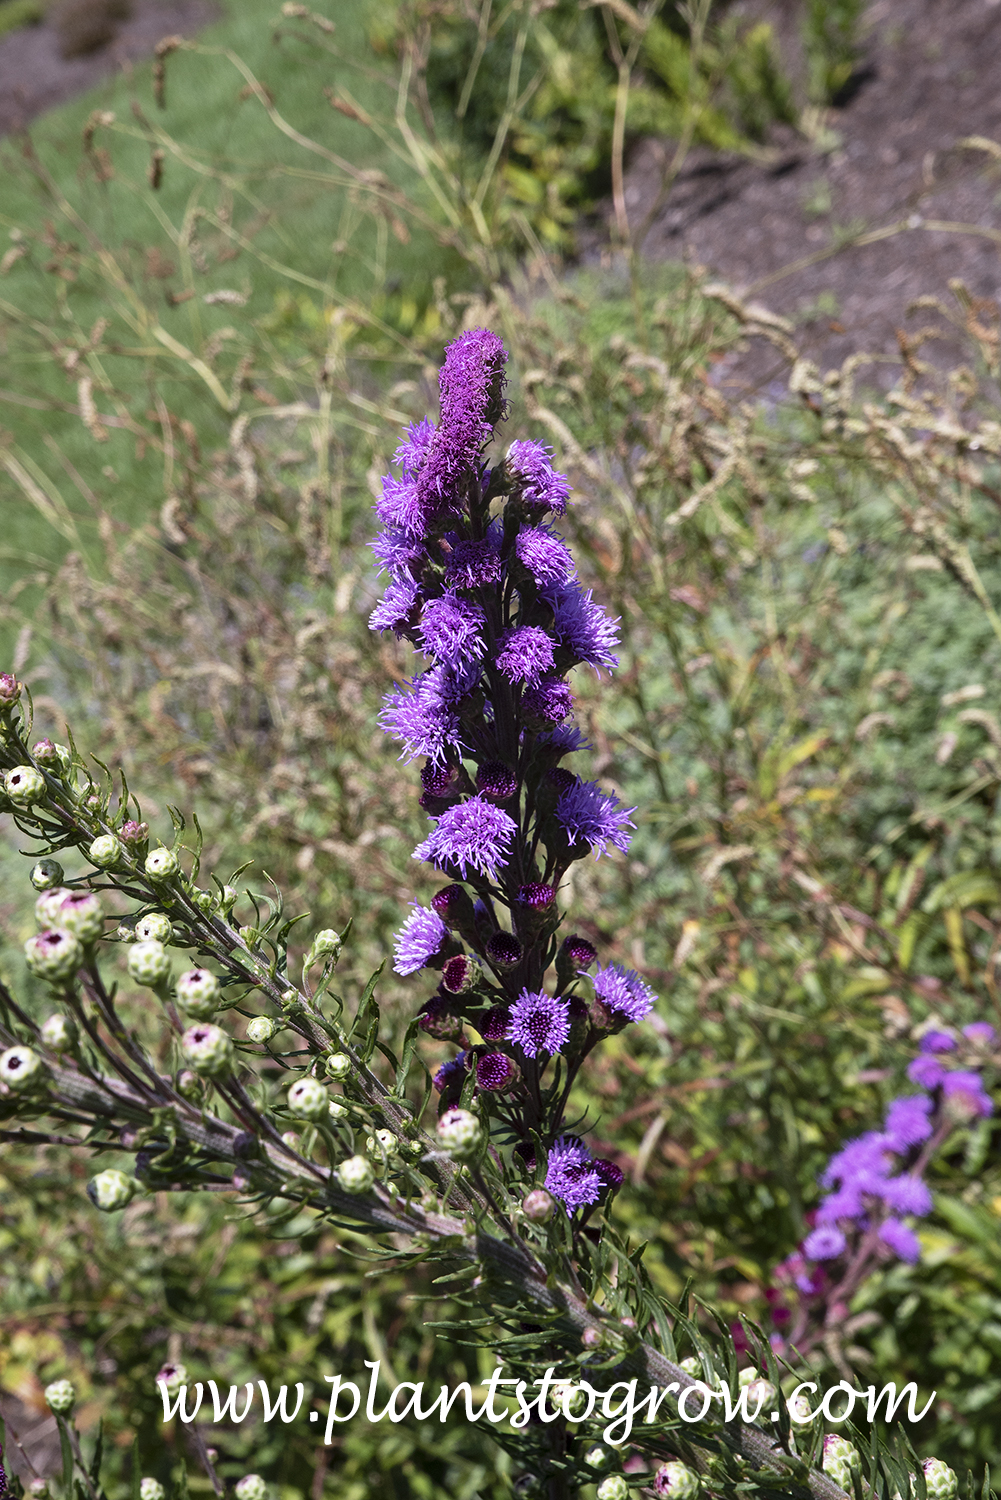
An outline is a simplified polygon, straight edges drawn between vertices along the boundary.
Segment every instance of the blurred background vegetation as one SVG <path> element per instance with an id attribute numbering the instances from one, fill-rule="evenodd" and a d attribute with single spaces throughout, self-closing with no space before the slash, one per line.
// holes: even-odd
<path id="1" fill-rule="evenodd" d="M 410 653 L 367 632 L 378 583 L 367 549 L 372 501 L 403 422 L 433 411 L 441 345 L 461 327 L 491 323 L 511 350 L 511 434 L 550 441 L 577 488 L 568 528 L 590 583 L 623 619 L 622 666 L 612 681 L 577 683 L 595 773 L 640 810 L 631 858 L 575 867 L 566 907 L 604 955 L 641 968 L 663 997 L 651 1023 L 608 1044 L 577 1101 L 600 1115 L 594 1138 L 628 1173 L 615 1210 L 663 1291 L 677 1297 L 688 1279 L 726 1322 L 745 1314 L 772 1329 L 771 1270 L 802 1238 L 824 1161 L 842 1140 L 878 1123 L 927 1022 L 1001 1021 L 995 964 L 1001 944 L 1001 771 L 998 341 L 957 287 L 942 310 L 967 338 L 966 364 L 941 374 L 910 346 L 888 397 L 866 389 L 864 361 L 824 375 L 799 358 L 790 327 L 678 268 L 640 263 L 641 225 L 603 271 L 569 268 L 579 214 L 614 188 L 629 131 L 762 152 L 774 121 L 801 128 L 848 83 L 859 51 L 860 5 L 801 5 L 802 66 L 785 59 L 767 26 L 707 5 L 384 3 L 307 7 L 243 0 L 214 28 L 1 145 L 0 472 L 3 658 L 32 686 L 38 732 L 65 733 L 129 777 L 154 822 L 173 804 L 198 810 L 211 866 L 252 857 L 311 914 L 306 929 L 356 923 L 343 964 L 349 992 L 381 959 L 410 899 L 434 888 L 409 858 L 421 828 L 414 773 L 399 770 L 374 721 L 382 693 L 410 669 Z M 68 1374 L 81 1390 L 83 1428 L 103 1426 L 122 1475 L 137 1433 L 145 1472 L 168 1480 L 184 1457 L 181 1435 L 160 1425 L 152 1378 L 165 1357 L 182 1358 L 194 1379 L 308 1381 L 382 1357 L 402 1380 L 476 1378 L 478 1356 L 427 1325 L 449 1312 L 419 1273 L 368 1272 L 357 1240 L 318 1232 L 307 1216 L 272 1231 L 220 1203 L 156 1194 L 108 1223 L 81 1192 L 87 1163 L 5 1144 L 0 1157 L 0 1390 L 20 1432 L 44 1423 L 43 1383 Z M 940 1394 L 915 1443 L 960 1467 L 1001 1463 L 1001 1178 L 994 1121 L 957 1129 L 936 1166 L 920 1265 L 890 1265 L 867 1285 L 815 1362 L 826 1379 L 913 1380 Z M 459 1420 L 445 1429 L 351 1425 L 332 1450 L 261 1427 L 214 1432 L 225 1477 L 260 1471 L 285 1499 L 508 1495 L 507 1463 Z M 34 893 L 11 835 L 2 850 L 3 974 L 44 1006 L 19 963 Z M 789 395 L 754 405 L 728 401 L 713 375 L 728 356 L 762 348 Z M 421 979 L 383 981 L 383 1008 L 401 1024 L 426 995 Z"/>

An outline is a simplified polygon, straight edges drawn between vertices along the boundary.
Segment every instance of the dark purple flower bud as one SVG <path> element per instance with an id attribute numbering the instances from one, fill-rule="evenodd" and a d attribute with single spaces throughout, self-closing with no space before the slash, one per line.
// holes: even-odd
<path id="1" fill-rule="evenodd" d="M 459 995 L 467 993 L 474 989 L 482 976 L 482 971 L 475 959 L 465 954 L 461 954 L 448 959 L 442 971 L 442 987 L 451 994 Z"/>
<path id="2" fill-rule="evenodd" d="M 149 828 L 147 823 L 127 819 L 118 831 L 118 837 L 121 843 L 131 849 L 138 851 L 144 848 L 148 842 Z"/>
<path id="3" fill-rule="evenodd" d="M 498 1005 L 491 1008 L 475 1022 L 477 1028 L 486 1041 L 500 1041 L 505 1039 L 510 1022 L 510 1012 L 508 1006 Z"/>
<path id="4" fill-rule="evenodd" d="M 461 784 L 464 778 L 461 767 L 450 764 L 437 764 L 429 760 L 421 769 L 421 781 L 424 792 L 434 798 L 444 799 L 448 798 L 453 800 L 462 795 L 463 788 Z"/>
<path id="5" fill-rule="evenodd" d="M 0 674 L 0 707 L 10 707 L 20 699 L 21 685 L 14 674 L 5 672 Z"/>
<path id="6" fill-rule="evenodd" d="M 435 893 L 430 902 L 433 909 L 449 928 L 472 927 L 474 920 L 474 908 L 472 900 L 465 888 L 458 884 L 452 884 Z"/>
<path id="7" fill-rule="evenodd" d="M 552 886 L 539 882 L 530 882 L 519 887 L 516 898 L 518 904 L 525 907 L 534 912 L 542 913 L 552 908 L 555 902 L 556 892 Z"/>
<path id="8" fill-rule="evenodd" d="M 526 689 L 523 695 L 522 706 L 530 724 L 543 730 L 560 723 L 573 713 L 574 701 L 569 686 L 561 678 L 544 677 L 537 683 Z"/>
<path id="9" fill-rule="evenodd" d="M 527 1171 L 535 1172 L 537 1160 L 535 1143 L 531 1141 L 526 1141 L 517 1144 L 514 1148 L 515 1154 L 521 1158 Z"/>
<path id="10" fill-rule="evenodd" d="M 511 1058 L 502 1053 L 494 1052 L 480 1057 L 476 1066 L 476 1080 L 479 1088 L 491 1092 L 502 1092 L 511 1088 L 517 1080 L 519 1070 Z"/>
<path id="11" fill-rule="evenodd" d="M 435 1089 L 439 1094 L 450 1090 L 454 1084 L 458 1083 L 461 1091 L 461 1082 L 467 1070 L 468 1056 L 466 1051 L 462 1051 L 457 1056 L 443 1064 L 434 1075 L 433 1084 Z"/>
<path id="12" fill-rule="evenodd" d="M 459 1041 L 462 1036 L 462 1022 L 452 1009 L 446 996 L 437 994 L 428 1001 L 418 1016 L 418 1027 L 429 1035 L 441 1040 Z"/>
<path id="13" fill-rule="evenodd" d="M 259 1154 L 259 1144 L 256 1136 L 251 1131 L 241 1131 L 234 1137 L 233 1144 L 234 1154 L 242 1161 L 254 1160 Z"/>
<path id="14" fill-rule="evenodd" d="M 615 1163 L 607 1159 L 595 1158 L 592 1164 L 603 1184 L 614 1191 L 621 1186 L 624 1179 L 624 1173 Z"/>
<path id="15" fill-rule="evenodd" d="M 593 945 L 584 938 L 576 934 L 571 934 L 564 940 L 562 951 L 566 958 L 568 966 L 576 973 L 586 972 L 595 962 L 597 958 L 597 952 Z"/>
<path id="16" fill-rule="evenodd" d="M 491 801 L 504 802 L 514 796 L 518 788 L 518 782 L 515 773 L 506 765 L 500 762 L 484 762 L 478 769 L 476 775 L 476 786 L 479 793 Z"/>
<path id="17" fill-rule="evenodd" d="M 551 767 L 546 773 L 546 781 L 559 798 L 578 784 L 578 776 L 563 767 Z"/>
<path id="18" fill-rule="evenodd" d="M 522 943 L 512 934 L 501 930 L 492 935 L 486 946 L 486 957 L 495 968 L 503 972 L 509 972 L 516 968 L 522 959 L 523 953 Z"/>

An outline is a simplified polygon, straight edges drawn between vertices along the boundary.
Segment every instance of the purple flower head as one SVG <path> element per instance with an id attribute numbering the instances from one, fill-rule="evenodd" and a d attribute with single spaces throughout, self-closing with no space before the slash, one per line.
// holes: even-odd
<path id="1" fill-rule="evenodd" d="M 586 972 L 596 960 L 597 952 L 593 945 L 583 937 L 572 933 L 564 941 L 562 947 L 571 968 L 578 973 Z"/>
<path id="2" fill-rule="evenodd" d="M 496 667 L 509 682 L 535 684 L 554 667 L 554 645 L 551 637 L 542 628 L 531 626 L 522 626 L 506 633 L 501 642 L 501 646 L 496 658 Z"/>
<path id="3" fill-rule="evenodd" d="M 372 612 L 369 619 L 370 630 L 380 632 L 392 629 L 399 639 L 415 622 L 415 611 L 421 596 L 420 586 L 411 578 L 406 575 L 391 583 L 382 599 Z"/>
<path id="4" fill-rule="evenodd" d="M 478 767 L 476 775 L 476 785 L 478 792 L 490 800 L 500 802 L 509 800 L 516 792 L 518 788 L 517 778 L 513 770 L 503 762 L 489 761 L 482 764 Z"/>
<path id="5" fill-rule="evenodd" d="M 897 1213 L 923 1217 L 931 1211 L 932 1199 L 930 1191 L 925 1183 L 919 1178 L 910 1173 L 886 1179 L 881 1185 L 880 1195 L 885 1204 Z"/>
<path id="6" fill-rule="evenodd" d="M 492 436 L 493 427 L 505 414 L 504 371 L 507 355 L 501 339 L 488 329 L 475 329 L 460 336 L 447 346 L 439 376 L 440 420 L 426 447 L 416 482 L 419 506 L 434 520 L 444 515 L 460 513 L 466 485 L 479 467 L 481 451 Z"/>
<path id="7" fill-rule="evenodd" d="M 524 988 L 511 1008 L 507 1035 L 507 1039 L 519 1047 L 526 1057 L 534 1058 L 542 1051 L 554 1056 L 560 1053 L 570 1034 L 569 1003 L 563 998 L 550 996 L 544 992 L 531 992 Z"/>
<path id="8" fill-rule="evenodd" d="M 933 1030 L 925 1033 L 920 1040 L 919 1049 L 922 1054 L 943 1054 L 955 1050 L 956 1043 L 952 1036 L 947 1033 L 937 1030 Z"/>
<path id="9" fill-rule="evenodd" d="M 420 497 L 417 481 L 412 478 L 397 478 L 392 475 L 385 475 L 382 481 L 382 495 L 375 505 L 376 514 L 384 526 L 402 532 L 414 542 L 422 541 L 427 533 L 427 520 L 426 509 Z"/>
<path id="10" fill-rule="evenodd" d="M 441 815 L 429 837 L 414 850 L 413 858 L 432 862 L 437 868 L 456 867 L 462 878 L 466 878 L 467 867 L 490 880 L 496 880 L 498 869 L 505 867 L 511 841 L 517 832 L 517 825 L 507 813 L 480 796 L 475 796 L 449 809 Z"/>
<path id="11" fill-rule="evenodd" d="M 571 652 L 576 660 L 592 666 L 597 670 L 601 667 L 613 668 L 619 663 L 613 649 L 618 643 L 617 620 L 608 616 L 602 607 L 592 599 L 592 590 L 584 590 L 575 582 L 565 587 L 549 591 L 546 596 L 552 602 L 555 612 L 553 628 L 565 648 Z"/>
<path id="12" fill-rule="evenodd" d="M 932 1128 L 928 1117 L 932 1108 L 932 1100 L 926 1095 L 920 1094 L 895 1099 L 888 1109 L 884 1128 L 884 1134 L 892 1150 L 901 1153 L 927 1139 Z"/>
<path id="13" fill-rule="evenodd" d="M 394 462 L 402 468 L 405 477 L 413 477 L 425 459 L 434 430 L 434 424 L 426 417 L 417 422 L 409 424 L 406 438 L 398 447 L 394 455 Z"/>
<path id="14" fill-rule="evenodd" d="M 527 688 L 523 695 L 522 704 L 527 715 L 546 726 L 558 724 L 572 714 L 574 705 L 571 690 L 562 678 L 553 676 L 544 678 Z"/>
<path id="15" fill-rule="evenodd" d="M 479 1057 L 476 1068 L 477 1087 L 489 1092 L 503 1092 L 510 1088 L 518 1077 L 518 1067 L 506 1054 L 494 1052 Z"/>
<path id="16" fill-rule="evenodd" d="M 896 1218 L 889 1218 L 879 1227 L 879 1237 L 899 1258 L 912 1264 L 917 1262 L 920 1257 L 920 1243 L 915 1233 Z"/>
<path id="17" fill-rule="evenodd" d="M 907 1067 L 907 1076 L 910 1081 L 926 1089 L 932 1089 L 940 1085 L 945 1077 L 946 1071 L 934 1055 L 927 1054 L 918 1054 Z"/>
<path id="18" fill-rule="evenodd" d="M 464 695 L 464 688 L 468 680 L 441 667 L 437 667 L 415 679 L 406 688 L 393 691 L 386 695 L 380 721 L 386 732 L 403 743 L 404 749 L 401 759 L 412 760 L 422 755 L 436 764 L 445 764 L 449 749 L 456 750 L 461 746 L 460 723 L 457 707 Z"/>
<path id="19" fill-rule="evenodd" d="M 510 1011 L 508 1007 L 500 1005 L 493 1007 L 478 1019 L 475 1024 L 481 1035 L 487 1041 L 501 1041 L 507 1038 L 510 1022 Z"/>
<path id="20" fill-rule="evenodd" d="M 635 972 L 615 963 L 597 969 L 593 982 L 595 992 L 609 1009 L 627 1017 L 629 1021 L 638 1022 L 650 1012 L 657 998 L 655 993 Z"/>
<path id="21" fill-rule="evenodd" d="M 532 882 L 519 887 L 516 896 L 516 900 L 518 904 L 536 912 L 542 912 L 549 909 L 554 905 L 556 897 L 555 889 L 550 885 L 539 882 Z"/>
<path id="22" fill-rule="evenodd" d="M 586 1146 L 575 1137 L 558 1137 L 548 1152 L 547 1169 L 544 1185 L 546 1190 L 563 1201 L 569 1218 L 578 1208 L 598 1202 L 603 1185 L 601 1175 L 597 1171 Z"/>
<path id="23" fill-rule="evenodd" d="M 821 1204 L 816 1215 L 818 1224 L 835 1224 L 844 1219 L 861 1220 L 865 1215 L 865 1207 L 861 1189 L 853 1182 L 827 1197 Z"/>
<path id="24" fill-rule="evenodd" d="M 843 1253 L 847 1244 L 845 1235 L 838 1229 L 830 1224 L 814 1229 L 805 1239 L 802 1246 L 803 1253 L 811 1260 L 820 1261 L 835 1259 Z"/>
<path id="25" fill-rule="evenodd" d="M 597 783 L 578 781 L 559 797 L 556 808 L 556 817 L 568 834 L 571 843 L 582 841 L 589 844 L 598 857 L 612 845 L 624 853 L 629 849 L 630 836 L 625 829 L 635 827 L 630 815 L 636 808 L 622 808 L 614 794 L 605 794 Z"/>
<path id="26" fill-rule="evenodd" d="M 890 1165 L 887 1159 L 888 1142 L 884 1136 L 877 1132 L 869 1132 L 847 1143 L 831 1159 L 820 1180 L 825 1187 L 859 1178 L 864 1174 L 881 1176 L 886 1174 Z"/>
<path id="27" fill-rule="evenodd" d="M 420 620 L 419 639 L 422 651 L 449 666 L 465 664 L 482 656 L 486 647 L 480 632 L 485 623 L 485 615 L 478 606 L 453 594 L 447 594 L 428 602 L 424 607 Z"/>
<path id="28" fill-rule="evenodd" d="M 624 1173 L 618 1165 L 608 1159 L 598 1158 L 593 1161 L 593 1166 L 604 1186 L 616 1189 L 621 1186 L 624 1180 Z"/>
<path id="29" fill-rule="evenodd" d="M 455 1057 L 440 1066 L 433 1078 L 433 1084 L 436 1091 L 442 1093 L 452 1084 L 458 1082 L 466 1072 L 468 1067 L 468 1055 L 467 1051 L 462 1051 Z"/>
<path id="30" fill-rule="evenodd" d="M 576 725 L 561 725 L 539 734 L 537 744 L 556 760 L 568 754 L 578 751 L 592 748 L 590 743 Z"/>
<path id="31" fill-rule="evenodd" d="M 394 969 L 397 974 L 408 975 L 422 969 L 439 951 L 449 931 L 436 912 L 414 903 L 414 910 L 395 937 L 395 956 Z"/>
<path id="32" fill-rule="evenodd" d="M 976 1045 L 982 1045 L 988 1047 L 994 1044 L 997 1034 L 993 1026 L 985 1022 L 975 1022 L 963 1027 L 963 1035 L 970 1041 Z"/>
<path id="33" fill-rule="evenodd" d="M 482 540 L 459 539 L 454 532 L 446 539 L 451 545 L 445 568 L 445 583 L 451 589 L 470 590 L 498 583 L 502 577 L 503 565 L 500 554 L 500 539 L 499 528 L 491 526 Z"/>
<path id="34" fill-rule="evenodd" d="M 492 935 L 486 946 L 486 956 L 493 966 L 503 972 L 509 972 L 516 968 L 521 961 L 523 954 L 522 944 L 513 934 L 500 930 Z"/>
<path id="35" fill-rule="evenodd" d="M 971 1071 L 953 1071 L 945 1077 L 943 1085 L 943 1095 L 955 1114 L 972 1117 L 978 1116 L 989 1117 L 993 1112 L 993 1102 L 984 1089 L 982 1079 L 978 1073 Z"/>
<path id="36" fill-rule="evenodd" d="M 553 468 L 549 450 L 541 443 L 530 440 L 519 440 L 511 444 L 507 456 L 507 467 L 519 488 L 523 505 L 532 510 L 560 515 L 565 514 L 571 487 L 567 479 Z"/>
<path id="37" fill-rule="evenodd" d="M 394 579 L 415 574 L 427 555 L 423 545 L 401 528 L 389 526 L 377 533 L 370 545 L 372 551 L 380 565 L 380 571 L 387 570 Z"/>
<path id="38" fill-rule="evenodd" d="M 515 540 L 515 554 L 540 588 L 554 587 L 558 588 L 566 586 L 575 575 L 575 567 L 572 555 L 566 544 L 554 531 L 544 526 L 521 528 Z"/>

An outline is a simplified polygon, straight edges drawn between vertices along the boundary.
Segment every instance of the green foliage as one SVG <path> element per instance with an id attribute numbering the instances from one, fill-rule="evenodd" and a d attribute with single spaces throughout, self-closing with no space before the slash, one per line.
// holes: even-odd
<path id="1" fill-rule="evenodd" d="M 806 0 L 802 31 L 809 72 L 808 88 L 811 100 L 816 104 L 827 105 L 832 103 L 849 82 L 858 60 L 860 27 L 865 9 L 865 0 Z"/>
<path id="2" fill-rule="evenodd" d="M 46 8 L 45 0 L 4 0 L 0 7 L 0 36 L 23 26 L 39 22 L 43 19 Z"/>

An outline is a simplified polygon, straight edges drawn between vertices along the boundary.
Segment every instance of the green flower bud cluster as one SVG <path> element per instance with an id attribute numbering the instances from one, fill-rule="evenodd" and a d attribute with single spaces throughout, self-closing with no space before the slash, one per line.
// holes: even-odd
<path id="1" fill-rule="evenodd" d="M 87 1185 L 87 1193 L 96 1208 L 104 1212 L 112 1212 L 127 1206 L 137 1190 L 137 1183 L 118 1169 L 106 1169 L 90 1180 Z"/>
<path id="2" fill-rule="evenodd" d="M 829 1434 L 824 1438 L 822 1458 L 822 1466 L 825 1473 L 842 1489 L 851 1494 L 853 1490 L 852 1473 L 861 1473 L 861 1458 L 857 1449 L 850 1441 L 837 1435 Z"/>
<path id="3" fill-rule="evenodd" d="M 181 1038 L 181 1050 L 186 1061 L 197 1074 L 211 1077 L 220 1075 L 227 1071 L 232 1061 L 233 1047 L 231 1039 L 221 1028 L 207 1022 L 200 1022 L 184 1031 Z"/>
<path id="4" fill-rule="evenodd" d="M 165 912 L 154 911 L 144 914 L 136 923 L 134 929 L 134 937 L 136 942 L 144 942 L 155 941 L 165 945 L 171 941 L 173 936 L 173 927 L 170 919 Z"/>
<path id="5" fill-rule="evenodd" d="M 360 1155 L 355 1155 L 341 1163 L 337 1168 L 335 1174 L 340 1185 L 346 1192 L 355 1195 L 364 1194 L 372 1188 L 375 1180 L 375 1172 L 368 1159 Z"/>
<path id="6" fill-rule="evenodd" d="M 266 1500 L 267 1492 L 267 1487 L 263 1478 L 256 1474 L 249 1474 L 240 1479 L 235 1487 L 235 1494 L 238 1500 Z"/>
<path id="7" fill-rule="evenodd" d="M 54 983 L 70 980 L 84 961 L 84 948 L 75 936 L 63 930 L 50 929 L 28 939 L 24 946 L 25 959 L 30 970 L 39 977 Z"/>
<path id="8" fill-rule="evenodd" d="M 478 1117 L 469 1110 L 454 1108 L 446 1111 L 438 1122 L 437 1133 L 439 1143 L 449 1156 L 458 1161 L 468 1161 L 476 1155 L 484 1139 L 483 1129 Z"/>
<path id="9" fill-rule="evenodd" d="M 171 880 L 180 873 L 180 863 L 176 854 L 163 846 L 149 852 L 144 863 L 144 869 L 147 876 L 150 880 L 157 883 Z"/>
<path id="10" fill-rule="evenodd" d="M 140 1500 L 166 1500 L 166 1493 L 162 1484 L 154 1478 L 145 1477 L 140 1480 L 139 1491 Z"/>
<path id="11" fill-rule="evenodd" d="M 43 1391 L 44 1399 L 52 1411 L 57 1414 L 64 1415 L 71 1411 L 75 1401 L 76 1395 L 75 1388 L 69 1380 L 61 1379 L 47 1385 Z"/>
<path id="12" fill-rule="evenodd" d="M 30 880 L 36 890 L 43 891 L 62 885 L 65 875 L 63 867 L 57 860 L 49 858 L 43 858 L 34 865 L 30 873 Z"/>
<path id="13" fill-rule="evenodd" d="M 182 1006 L 189 1017 L 194 1020 L 208 1020 L 218 1008 L 221 992 L 218 978 L 210 971 L 199 967 L 185 972 L 177 979 L 175 989 L 178 1001 Z"/>
<path id="14" fill-rule="evenodd" d="M 305 968 L 309 968 L 321 961 L 326 962 L 332 960 L 335 964 L 339 957 L 342 947 L 342 939 L 333 929 L 325 929 L 317 933 L 304 961 Z"/>
<path id="15" fill-rule="evenodd" d="M 72 1050 L 77 1038 L 77 1030 L 73 1020 L 60 1013 L 55 1013 L 47 1018 L 40 1029 L 40 1035 L 43 1042 L 53 1051 L 59 1054 Z"/>
<path id="16" fill-rule="evenodd" d="M 5 792 L 15 807 L 26 808 L 45 799 L 47 792 L 47 785 L 44 775 L 33 765 L 15 767 L 5 773 L 3 783 Z"/>
<path id="17" fill-rule="evenodd" d="M 119 839 L 112 833 L 98 836 L 90 845 L 88 851 L 88 857 L 94 865 L 101 869 L 109 870 L 114 868 L 121 862 L 123 854 L 123 847 Z"/>
<path id="18" fill-rule="evenodd" d="M 169 955 L 161 942 L 154 940 L 138 942 L 128 950 L 128 969 L 130 976 L 136 983 L 156 989 L 164 987 L 170 978 L 171 966 Z"/>
<path id="19" fill-rule="evenodd" d="M 694 1471 L 682 1462 L 676 1460 L 665 1463 L 657 1470 L 654 1480 L 655 1491 L 658 1496 L 669 1497 L 669 1500 L 698 1500 L 701 1487 L 699 1477 Z"/>
<path id="20" fill-rule="evenodd" d="M 328 1114 L 328 1096 L 326 1088 L 317 1079 L 308 1076 L 296 1080 L 289 1088 L 287 1098 L 289 1111 L 300 1118 L 316 1121 L 326 1118 Z"/>
<path id="21" fill-rule="evenodd" d="M 629 1492 L 628 1483 L 622 1475 L 610 1475 L 601 1481 L 597 1488 L 597 1500 L 628 1500 Z"/>
<path id="22" fill-rule="evenodd" d="M 278 1028 L 277 1024 L 268 1017 L 255 1017 L 247 1024 L 247 1039 L 258 1044 L 264 1044 L 268 1042 L 277 1034 Z"/>

